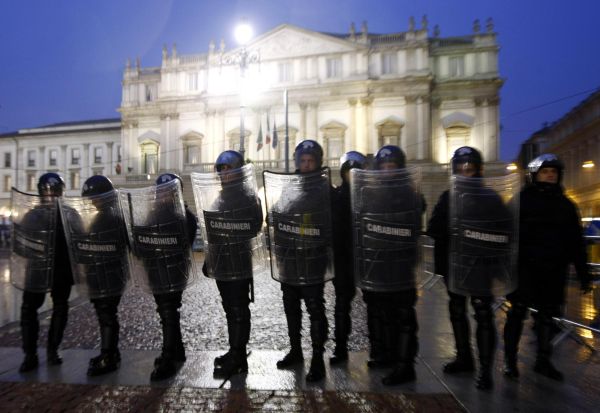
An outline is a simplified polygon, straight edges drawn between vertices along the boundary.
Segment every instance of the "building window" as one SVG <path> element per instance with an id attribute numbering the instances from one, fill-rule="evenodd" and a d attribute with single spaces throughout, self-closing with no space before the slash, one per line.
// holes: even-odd
<path id="1" fill-rule="evenodd" d="M 338 159 L 342 156 L 344 147 L 344 142 L 342 137 L 330 137 L 325 139 L 326 145 L 326 150 L 327 158 L 331 158 Z"/>
<path id="2" fill-rule="evenodd" d="M 56 149 L 53 149 L 49 151 L 49 166 L 57 166 L 57 159 L 58 153 Z"/>
<path id="3" fill-rule="evenodd" d="M 71 151 L 71 164 L 74 165 L 79 165 L 80 163 L 80 161 L 81 153 L 79 148 L 73 148 Z"/>
<path id="4" fill-rule="evenodd" d="M 27 190 L 31 192 L 36 191 L 36 178 L 35 174 L 27 174 Z"/>
<path id="5" fill-rule="evenodd" d="M 6 168 L 10 168 L 11 166 L 11 154 L 10 152 L 6 152 L 5 154 L 4 152 L 4 167 Z"/>
<path id="6" fill-rule="evenodd" d="M 72 171 L 70 175 L 70 189 L 73 190 L 78 190 L 80 187 L 80 175 L 78 171 Z"/>
<path id="7" fill-rule="evenodd" d="M 450 57 L 449 60 L 449 76 L 452 77 L 460 77 L 464 76 L 465 69 L 464 66 L 464 57 L 462 56 L 456 56 L 454 57 Z"/>
<path id="8" fill-rule="evenodd" d="M 393 74 L 397 73 L 397 53 L 383 53 L 381 63 L 382 64 L 381 68 L 381 72 L 383 75 L 388 74 Z"/>
<path id="9" fill-rule="evenodd" d="M 198 72 L 187 73 L 188 86 L 188 90 L 193 91 L 198 91 Z"/>
<path id="10" fill-rule="evenodd" d="M 336 78 L 341 77 L 341 66 L 342 62 L 340 58 L 329 58 L 331 59 L 327 59 L 327 78 Z"/>
<path id="11" fill-rule="evenodd" d="M 4 182 L 4 192 L 10 192 L 12 187 L 12 175 L 6 175 L 5 174 L 3 184 Z"/>
<path id="12" fill-rule="evenodd" d="M 283 63 L 279 63 L 278 67 L 279 71 L 279 82 L 283 83 L 287 82 L 291 82 L 293 80 L 292 71 L 292 64 L 289 62 L 285 62 Z"/>
<path id="13" fill-rule="evenodd" d="M 154 95 L 154 90 L 152 85 L 145 85 L 145 101 L 148 102 L 153 101 L 155 96 Z"/>
<path id="14" fill-rule="evenodd" d="M 102 147 L 95 147 L 94 150 L 94 163 L 97 164 L 102 163 L 103 149 Z"/>
<path id="15" fill-rule="evenodd" d="M 186 164 L 194 165 L 200 163 L 200 146 L 194 145 L 189 145 L 185 146 L 185 156 Z"/>
<path id="16" fill-rule="evenodd" d="M 400 136 L 396 135 L 393 135 L 389 136 L 381 136 L 380 141 L 380 146 L 391 145 L 400 146 L 401 144 L 400 140 Z"/>
<path id="17" fill-rule="evenodd" d="M 27 166 L 30 167 L 35 167 L 36 159 L 36 152 L 32 150 L 27 152 Z"/>

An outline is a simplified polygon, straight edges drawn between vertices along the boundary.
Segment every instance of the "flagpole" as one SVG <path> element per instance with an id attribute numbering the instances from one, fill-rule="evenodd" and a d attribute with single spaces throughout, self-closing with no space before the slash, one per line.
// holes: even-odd
<path id="1" fill-rule="evenodd" d="M 285 119 L 285 172 L 289 174 L 289 139 L 288 116 L 288 91 L 286 88 L 284 91 L 284 97 Z"/>

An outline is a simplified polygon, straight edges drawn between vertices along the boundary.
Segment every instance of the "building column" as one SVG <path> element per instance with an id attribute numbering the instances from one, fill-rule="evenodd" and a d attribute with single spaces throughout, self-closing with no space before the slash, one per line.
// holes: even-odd
<path id="1" fill-rule="evenodd" d="M 430 137 L 431 133 L 430 130 L 429 107 L 428 97 L 419 97 L 417 100 L 417 154 L 416 159 L 421 160 L 430 159 Z"/>
<path id="2" fill-rule="evenodd" d="M 91 176 L 90 169 L 90 144 L 88 143 L 84 143 L 83 145 L 82 162 L 82 172 L 81 181 L 84 182 L 87 178 Z"/>
<path id="3" fill-rule="evenodd" d="M 349 124 L 348 135 L 345 140 L 344 144 L 345 152 L 352 150 L 360 147 L 357 137 L 356 128 L 356 112 L 357 98 L 349 98 L 348 101 L 350 114 L 349 119 L 350 119 Z"/>
<path id="4" fill-rule="evenodd" d="M 359 99 L 362 107 L 362 127 L 361 127 L 364 145 L 366 147 L 363 153 L 376 153 L 378 144 L 376 138 L 373 133 L 372 110 L 372 103 L 374 99 L 369 96 Z"/>
<path id="5" fill-rule="evenodd" d="M 412 160 L 417 159 L 417 148 L 416 146 L 419 140 L 420 120 L 418 117 L 417 108 L 417 97 L 413 96 L 406 96 L 405 99 L 406 103 L 405 107 L 406 117 L 406 123 L 401 134 L 401 140 L 400 147 L 405 153 L 408 160 Z"/>
<path id="6" fill-rule="evenodd" d="M 300 113 L 299 135 L 301 139 L 306 139 L 307 135 L 307 111 L 308 105 L 305 103 L 299 103 Z"/>
<path id="7" fill-rule="evenodd" d="M 318 118 L 318 103 L 313 103 L 312 105 L 311 103 L 312 111 L 312 120 L 311 125 L 312 133 L 310 138 L 317 140 L 318 140 L 319 133 Z M 295 145 L 291 145 L 289 146 L 293 146 Z"/>
<path id="8" fill-rule="evenodd" d="M 105 172 L 105 175 L 111 175 L 116 172 L 114 170 L 113 159 L 113 155 L 112 150 L 113 152 L 113 142 L 107 142 L 107 158 L 108 170 L 109 171 Z"/>
<path id="9" fill-rule="evenodd" d="M 164 169 L 169 172 L 171 168 L 171 159 L 170 159 L 173 154 L 171 152 L 171 144 L 170 146 L 171 135 L 170 131 L 171 125 L 171 115 L 161 115 L 161 121 L 165 120 L 164 121 L 164 151 L 162 147 L 159 150 L 159 162 L 164 162 Z M 161 158 L 160 151 L 164 154 Z M 159 164 L 159 171 L 162 169 Z"/>

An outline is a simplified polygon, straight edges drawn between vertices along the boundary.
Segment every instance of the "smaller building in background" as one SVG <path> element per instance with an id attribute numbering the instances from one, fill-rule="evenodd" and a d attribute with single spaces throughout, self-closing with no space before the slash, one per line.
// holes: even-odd
<path id="1" fill-rule="evenodd" d="M 600 87 L 561 118 L 550 124 L 546 124 L 522 144 L 519 160 L 523 168 L 534 158 L 543 153 L 553 153 L 559 156 L 565 166 L 565 171 L 563 182 L 567 194 L 578 206 L 583 219 L 588 223 L 593 218 L 600 218 Z"/>

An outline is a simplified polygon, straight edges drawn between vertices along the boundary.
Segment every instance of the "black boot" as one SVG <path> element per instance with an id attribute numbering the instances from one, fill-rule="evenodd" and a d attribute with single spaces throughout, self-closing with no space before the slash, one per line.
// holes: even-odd
<path id="1" fill-rule="evenodd" d="M 552 353 L 552 339 L 554 334 L 553 329 L 554 329 L 553 322 L 551 315 L 538 313 L 537 332 L 538 343 L 537 358 L 534 367 L 534 371 L 553 380 L 560 381 L 564 381 L 564 376 L 550 361 Z"/>
<path id="2" fill-rule="evenodd" d="M 47 363 L 50 365 L 58 365 L 62 364 L 62 359 L 58 353 L 58 349 L 62 340 L 65 328 L 66 328 L 68 317 L 68 304 L 59 304 L 55 302 L 52 314 L 51 321 L 48 333 L 47 356 Z"/>
<path id="3" fill-rule="evenodd" d="M 181 305 L 181 292 L 154 295 L 157 303 L 157 310 L 159 314 L 161 322 L 163 338 L 163 343 L 161 355 L 155 360 L 154 369 L 151 374 L 150 381 L 156 381 L 163 380 L 174 376 L 181 364 L 186 361 L 185 352 L 182 340 L 180 324 L 180 315 L 178 310 Z"/>
<path id="4" fill-rule="evenodd" d="M 482 299 L 478 298 L 472 299 L 475 315 L 477 323 L 477 329 L 476 333 L 479 355 L 480 369 L 476 383 L 477 388 L 483 390 L 489 389 L 493 387 L 493 363 L 496 344 L 496 333 L 493 312 L 491 306 L 491 299 L 486 298 Z"/>
<path id="5" fill-rule="evenodd" d="M 367 301 L 367 319 L 368 335 L 370 346 L 369 360 L 367 362 L 368 368 L 385 368 L 390 366 L 390 361 L 386 357 L 384 338 L 384 324 L 379 303 L 375 303 L 370 297 Z"/>
<path id="6" fill-rule="evenodd" d="M 306 382 L 316 382 L 322 380 L 325 376 L 325 365 L 323 357 L 323 353 L 313 352 L 311 363 L 309 371 L 306 376 Z"/>
<path id="7" fill-rule="evenodd" d="M 25 290 L 21 308 L 21 320 L 20 324 L 21 328 L 22 348 L 25 355 L 24 359 L 19 369 L 20 372 L 25 372 L 33 370 L 37 368 L 39 364 L 37 353 L 37 345 L 39 329 L 39 324 L 37 310 L 43 303 L 45 294 L 32 293 Z"/>
<path id="8" fill-rule="evenodd" d="M 307 310 L 310 320 L 310 330 L 312 345 L 312 355 L 311 364 L 306 379 L 307 382 L 314 382 L 322 380 L 325 376 L 325 366 L 323 356 L 325 344 L 327 340 L 328 324 L 325 311 L 322 289 L 319 294 L 314 294 L 305 300 Z"/>
<path id="9" fill-rule="evenodd" d="M 22 363 L 20 366 L 19 371 L 20 373 L 27 372 L 33 370 L 37 368 L 39 364 L 38 356 L 34 353 L 35 354 L 26 354 Z"/>
<path id="10" fill-rule="evenodd" d="M 114 351 L 108 351 L 102 350 L 101 354 L 91 359 L 89 365 L 87 373 L 88 376 L 97 376 L 109 373 L 116 370 L 120 367 L 120 360 L 121 362 L 120 354 L 118 350 Z"/>
<path id="11" fill-rule="evenodd" d="M 504 330 L 505 361 L 504 366 L 504 375 L 508 378 L 513 379 L 517 379 L 520 375 L 517 364 L 518 346 L 522 332 L 523 326 L 523 321 L 526 315 L 527 310 L 525 305 L 515 302 L 511 302 L 511 308 L 508 312 Z"/>
<path id="12" fill-rule="evenodd" d="M 102 375 L 117 370 L 120 366 L 120 353 L 118 349 L 119 333 L 119 325 L 117 317 L 117 309 L 120 299 L 120 295 L 113 297 L 109 297 L 93 300 L 96 310 L 100 326 L 101 346 L 101 354 L 91 359 L 87 373 L 88 376 L 95 376 Z"/>
<path id="13" fill-rule="evenodd" d="M 248 371 L 247 356 L 247 345 L 251 328 L 250 311 L 247 306 L 233 306 L 228 308 L 227 313 L 229 332 L 229 343 L 231 349 L 227 357 L 222 358 L 220 363 L 215 365 L 213 373 L 213 377 L 229 377 L 235 374 L 244 373 Z"/>
<path id="14" fill-rule="evenodd" d="M 416 319 L 416 315 L 413 308 L 401 308 L 396 310 L 393 318 L 397 321 L 395 330 L 399 332 L 397 342 L 397 349 L 396 357 L 397 361 L 392 372 L 381 380 L 384 385 L 397 385 L 416 380 L 416 373 L 414 367 L 414 360 L 416 356 L 418 346 L 416 334 L 417 326 Z"/>
<path id="15" fill-rule="evenodd" d="M 351 329 L 350 307 L 354 291 L 353 289 L 352 294 L 341 294 L 336 296 L 336 306 L 334 315 L 335 321 L 334 338 L 336 345 L 333 357 L 330 358 L 330 364 L 333 365 L 340 364 L 348 360 L 348 351 L 347 344 Z"/>
<path id="16" fill-rule="evenodd" d="M 288 329 L 288 334 L 290 342 L 290 352 L 282 359 L 277 362 L 277 369 L 285 369 L 290 368 L 302 363 L 304 359 L 301 346 L 301 314 L 300 301 L 293 294 L 293 290 L 291 293 L 286 290 L 287 286 L 282 286 L 283 294 L 283 301 Z"/>
<path id="17" fill-rule="evenodd" d="M 456 359 L 443 365 L 443 371 L 448 374 L 455 374 L 474 371 L 474 363 L 471 349 L 470 336 L 470 328 L 466 313 L 466 299 L 462 298 L 456 298 L 451 295 L 451 299 L 449 304 L 450 316 L 456 347 L 457 354 Z"/>

